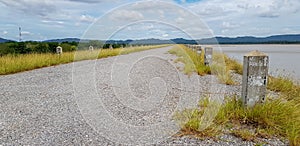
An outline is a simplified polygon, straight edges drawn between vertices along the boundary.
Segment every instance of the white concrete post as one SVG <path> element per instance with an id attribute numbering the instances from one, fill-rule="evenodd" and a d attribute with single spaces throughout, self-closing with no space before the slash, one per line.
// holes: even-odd
<path id="1" fill-rule="evenodd" d="M 61 46 L 57 46 L 56 49 L 56 53 L 58 54 L 62 54 L 63 52 L 63 51 Z"/>
<path id="2" fill-rule="evenodd" d="M 113 49 L 113 47 L 110 43 L 109 49 Z"/>
<path id="3" fill-rule="evenodd" d="M 201 54 L 202 50 L 201 46 L 199 45 L 197 45 L 197 50 L 196 48 L 197 54 Z"/>
<path id="4" fill-rule="evenodd" d="M 253 107 L 256 103 L 260 103 L 264 102 L 266 95 L 267 78 L 268 74 L 269 58 L 266 54 L 258 51 L 252 51 L 244 56 L 243 71 L 242 92 L 242 98 L 243 104 L 249 107 Z"/>
<path id="5" fill-rule="evenodd" d="M 89 46 L 89 51 L 93 51 L 94 50 L 93 46 Z"/>
<path id="6" fill-rule="evenodd" d="M 205 47 L 204 52 L 204 63 L 206 66 L 210 66 L 212 63 L 212 61 L 213 57 L 212 59 L 213 52 L 213 48 L 209 47 Z"/>

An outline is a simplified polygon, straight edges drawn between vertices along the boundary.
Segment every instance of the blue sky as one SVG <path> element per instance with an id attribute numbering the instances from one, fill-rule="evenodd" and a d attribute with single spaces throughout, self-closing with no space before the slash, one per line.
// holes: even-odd
<path id="1" fill-rule="evenodd" d="M 177 38 L 181 37 L 186 38 L 192 38 L 196 39 L 214 36 L 226 36 L 230 37 L 243 36 L 266 36 L 278 34 L 300 34 L 300 0 L 233 0 L 163 0 L 159 1 L 113 0 L 0 0 L 0 37 L 9 39 L 18 40 L 18 31 L 19 25 L 22 29 L 22 40 L 44 40 L 48 39 L 72 37 L 82 38 L 105 39 L 111 38 L 116 39 L 134 39 L 157 38 L 162 39 Z"/>

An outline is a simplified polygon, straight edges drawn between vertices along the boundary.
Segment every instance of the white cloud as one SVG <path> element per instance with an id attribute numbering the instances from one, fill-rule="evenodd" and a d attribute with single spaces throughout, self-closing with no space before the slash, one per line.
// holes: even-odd
<path id="1" fill-rule="evenodd" d="M 98 3 L 109 2 L 113 2 L 111 1 L 116 2 L 121 0 L 68 0 L 72 2 L 77 2 L 91 4 Z"/>
<path id="2" fill-rule="evenodd" d="M 27 36 L 32 35 L 34 34 L 28 31 L 23 31 L 21 32 L 22 36 Z"/>
<path id="3" fill-rule="evenodd" d="M 88 15 L 81 15 L 80 20 L 79 18 L 80 22 L 92 23 L 97 20 L 96 19 L 96 18 L 93 17 Z"/>
<path id="4" fill-rule="evenodd" d="M 293 24 L 299 24 L 300 22 L 297 18 L 300 14 L 300 1 L 298 0 L 254 0 L 249 1 L 243 0 L 229 0 L 225 1 L 221 0 L 208 0 L 197 3 L 187 5 L 192 11 L 197 13 L 206 22 L 207 22 L 217 35 L 229 35 L 233 36 L 248 35 L 260 35 L 265 34 L 264 36 L 275 34 L 280 34 L 280 28 L 285 28 Z M 300 27 L 296 28 L 289 28 L 295 31 L 295 29 L 299 32 Z M 260 29 L 252 29 L 256 27 Z"/>
<path id="5" fill-rule="evenodd" d="M 170 35 L 168 34 L 163 34 L 162 37 L 168 37 Z"/>
<path id="6" fill-rule="evenodd" d="M 64 24 L 66 22 L 61 21 L 57 21 L 47 20 L 42 20 L 41 22 L 45 23 L 54 24 Z"/>
<path id="7" fill-rule="evenodd" d="M 53 2 L 53 1 L 34 0 L 1 0 L 0 2 L 6 6 L 16 11 L 21 13 L 33 15 L 40 16 L 44 17 L 56 11 L 57 11 L 56 7 Z"/>
<path id="8" fill-rule="evenodd" d="M 2 31 L 4 32 L 1 34 L 6 35 L 8 34 L 8 31 Z"/>
<path id="9" fill-rule="evenodd" d="M 113 14 L 110 15 L 110 19 L 116 21 L 135 21 L 140 20 L 144 18 L 143 14 L 137 11 L 131 10 L 117 10 L 111 13 Z"/>
<path id="10" fill-rule="evenodd" d="M 140 37 L 148 37 L 144 35 L 153 31 L 154 36 L 162 37 L 167 33 L 169 38 L 180 36 L 183 31 L 192 36 L 198 38 L 202 34 L 209 34 L 209 32 L 214 32 L 218 35 L 230 36 L 253 35 L 266 36 L 271 34 L 292 33 L 300 33 L 300 18 L 300 0 L 253 0 L 249 1 L 245 0 L 202 0 L 196 3 L 189 3 L 191 2 L 172 4 L 173 0 L 158 1 L 118 0 L 54 0 L 50 1 L 42 0 L 0 0 L 0 19 L 5 21 L 0 22 L 2 27 L 1 34 L 8 38 L 14 38 L 20 25 L 33 35 L 27 35 L 25 39 L 38 39 L 36 34 L 40 33 L 48 38 L 81 37 L 90 23 L 95 22 L 97 17 L 104 16 L 107 23 L 100 27 L 103 34 L 110 33 L 131 23 L 141 20 L 153 20 L 169 26 L 167 27 L 156 28 L 150 25 L 140 25 L 128 27 L 128 30 L 133 31 L 139 30 L 142 35 L 136 34 Z M 132 5 L 126 5 L 122 10 L 118 9 L 105 16 L 105 13 L 127 2 L 136 2 Z M 179 31 L 169 30 L 169 27 L 176 27 Z M 206 22 L 210 28 L 207 28 L 205 24 L 201 24 L 200 21 Z M 188 9 L 181 9 L 177 4 L 178 4 Z M 192 12 L 201 16 L 193 16 Z M 161 31 L 154 31 L 156 29 Z"/>
<path id="11" fill-rule="evenodd" d="M 238 24 L 234 24 L 229 22 L 224 21 L 221 26 L 222 28 L 229 29 L 236 28 L 240 26 Z"/>

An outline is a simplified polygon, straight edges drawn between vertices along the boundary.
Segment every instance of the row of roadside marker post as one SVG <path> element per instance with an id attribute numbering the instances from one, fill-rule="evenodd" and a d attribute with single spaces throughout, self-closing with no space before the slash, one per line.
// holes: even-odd
<path id="1" fill-rule="evenodd" d="M 57 46 L 56 49 L 56 53 L 58 54 L 62 54 L 63 52 L 63 48 L 61 46 Z M 94 47 L 93 46 L 89 46 L 89 49 L 87 50 L 92 51 L 94 50 Z M 114 49 L 112 45 L 109 45 L 109 49 Z M 121 48 L 124 48 L 123 44 L 122 46 L 121 44 Z M 131 44 L 129 47 L 133 47 Z M 144 46 L 143 44 L 142 46 Z"/>
<path id="2" fill-rule="evenodd" d="M 194 51 L 195 51 L 199 54 L 203 53 L 201 52 L 204 51 L 204 64 L 208 66 L 210 66 L 212 64 L 213 60 L 212 55 L 213 57 L 213 48 L 211 47 L 204 47 L 204 49 L 202 49 L 201 45 L 187 45 L 187 47 L 188 47 Z"/>
<path id="3" fill-rule="evenodd" d="M 63 52 L 63 48 L 61 46 L 57 46 L 56 49 L 56 53 L 58 54 L 62 54 Z M 92 51 L 94 50 L 94 47 L 93 46 L 89 46 L 89 49 L 87 50 Z M 109 49 L 113 49 L 112 44 L 111 46 L 110 44 Z M 123 46 L 120 47 L 123 48 Z"/>
<path id="4" fill-rule="evenodd" d="M 260 52 L 256 50 L 248 53 L 244 55 L 243 66 L 242 88 L 242 100 L 244 105 L 248 107 L 252 107 L 257 103 L 263 103 L 266 97 L 267 86 L 267 82 L 269 63 L 269 58 L 267 54 Z M 213 54 L 213 48 L 211 47 L 204 47 L 204 50 L 201 45 L 186 45 L 186 46 L 199 54 L 203 51 L 204 51 L 204 59 L 205 65 L 209 66 L 212 64 L 213 60 L 212 58 Z"/>

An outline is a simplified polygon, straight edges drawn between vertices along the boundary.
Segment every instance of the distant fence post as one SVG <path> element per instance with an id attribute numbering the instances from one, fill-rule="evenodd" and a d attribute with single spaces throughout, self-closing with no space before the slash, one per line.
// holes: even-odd
<path id="1" fill-rule="evenodd" d="M 186 47 L 190 48 L 190 44 L 187 44 Z"/>
<path id="2" fill-rule="evenodd" d="M 195 45 L 191 45 L 191 48 L 194 52 L 195 48 Z"/>
<path id="3" fill-rule="evenodd" d="M 244 105 L 249 107 L 253 107 L 256 103 L 259 103 L 264 102 L 266 96 L 267 76 L 268 75 L 269 57 L 264 53 L 260 52 L 256 50 L 249 53 L 244 56 L 243 71 L 242 92 L 242 100 Z"/>
<path id="4" fill-rule="evenodd" d="M 109 48 L 109 49 L 113 49 L 113 47 L 110 43 Z"/>
<path id="5" fill-rule="evenodd" d="M 206 66 L 208 66 L 212 64 L 212 58 L 213 52 L 213 48 L 209 47 L 205 47 L 204 52 L 204 62 Z"/>
<path id="6" fill-rule="evenodd" d="M 89 46 L 89 51 L 93 51 L 94 49 L 94 47 L 93 46 Z"/>
<path id="7" fill-rule="evenodd" d="M 57 46 L 56 49 L 56 53 L 60 55 L 61 54 L 63 53 L 62 47 L 61 46 Z"/>
<path id="8" fill-rule="evenodd" d="M 201 46 L 199 45 L 197 45 L 197 50 L 196 48 L 197 54 L 201 54 L 202 50 Z"/>

